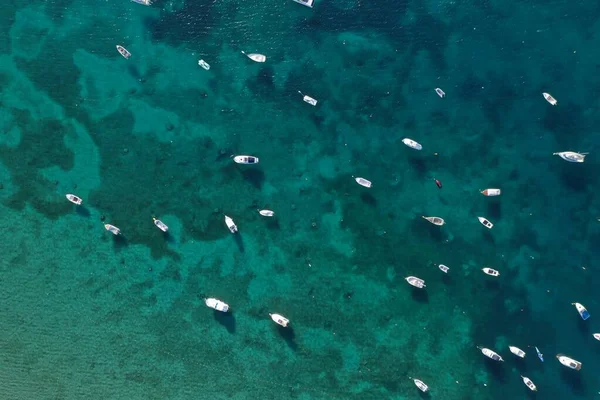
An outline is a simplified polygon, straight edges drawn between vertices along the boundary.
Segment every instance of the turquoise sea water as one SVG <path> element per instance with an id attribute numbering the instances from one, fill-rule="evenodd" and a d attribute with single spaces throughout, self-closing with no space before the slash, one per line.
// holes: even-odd
<path id="1" fill-rule="evenodd" d="M 537 1 L 317 1 L 313 10 L 290 1 L 159 1 L 148 7 L 126 1 L 81 2 L 54 0 L 37 3 L 13 0 L 0 9 L 0 217 L 4 227 L 0 281 L 0 397 L 4 399 L 478 399 L 600 399 L 600 344 L 591 334 L 600 331 L 599 273 L 600 207 L 598 168 L 599 6 L 597 2 Z M 231 305 L 231 315 L 218 314 L 204 306 L 203 297 L 217 297 Z M 590 152 L 583 164 L 568 163 L 551 153 L 566 150 Z M 555 360 L 556 353 L 566 353 L 584 364 L 580 372 L 567 370 Z M 251 154 L 261 158 L 257 166 L 239 166 L 230 159 L 231 154 Z M 485 359 L 476 346 L 495 348 L 506 360 L 501 364 Z M 290 318 L 292 329 L 281 329 L 268 318 L 271 311 Z M 427 289 L 418 291 L 403 280 L 410 274 L 426 279 Z M 593 317 L 582 322 L 571 302 L 583 302 Z M 430 396 L 423 396 L 408 377 L 420 378 L 430 386 Z M 240 234 L 231 235 L 222 221 L 225 213 L 236 221 Z M 443 217 L 447 224 L 439 228 L 423 221 L 422 214 Z M 265 64 L 252 63 L 240 51 L 266 54 Z M 103 229 L 102 220 L 120 227 L 123 237 L 114 237 Z M 171 227 L 166 237 L 151 223 L 155 215 Z M 523 384 L 519 375 L 529 376 L 539 388 L 534 396 Z M 85 200 L 81 208 L 68 203 L 64 193 L 75 193 Z M 501 187 L 501 197 L 484 198 L 479 189 Z M 423 144 L 420 153 L 402 145 L 405 136 Z M 510 343 L 528 352 L 522 361 L 507 350 Z M 303 102 L 298 90 L 319 100 L 315 108 Z M 480 271 L 490 265 L 502 273 L 494 280 Z M 355 184 L 353 175 L 373 181 L 370 190 Z M 496 225 L 488 231 L 476 220 L 481 214 Z M 116 52 L 119 43 L 133 54 L 127 61 Z M 274 209 L 275 218 L 261 218 L 256 209 Z M 554 108 L 542 98 L 549 91 L 559 102 Z M 541 364 L 530 346 L 538 346 L 547 360 Z M 212 65 L 209 72 L 196 65 L 200 57 Z M 451 268 L 447 276 L 437 269 L 440 262 Z M 434 93 L 437 86 L 447 93 L 443 100 Z"/>

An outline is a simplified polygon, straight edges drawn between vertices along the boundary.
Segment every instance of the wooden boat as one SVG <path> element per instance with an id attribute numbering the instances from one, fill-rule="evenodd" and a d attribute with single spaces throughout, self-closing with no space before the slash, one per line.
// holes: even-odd
<path id="1" fill-rule="evenodd" d="M 441 88 L 435 88 L 435 92 L 437 93 L 440 98 L 444 98 L 446 94 L 445 93 Z"/>
<path id="2" fill-rule="evenodd" d="M 120 229 L 113 225 L 109 224 L 104 224 L 105 229 L 114 234 L 115 235 L 119 235 L 120 233 Z"/>
<path id="3" fill-rule="evenodd" d="M 356 177 L 355 180 L 359 185 L 369 188 L 372 186 L 372 182 L 368 180 L 361 177 Z"/>
<path id="4" fill-rule="evenodd" d="M 82 203 L 82 199 L 77 196 L 73 194 L 66 194 L 66 198 L 71 202 L 77 205 L 81 205 Z"/>
<path id="5" fill-rule="evenodd" d="M 587 320 L 590 316 L 589 312 L 587 310 L 582 304 L 578 303 L 570 303 L 576 307 L 576 309 L 580 315 L 583 320 Z"/>
<path id="6" fill-rule="evenodd" d="M 313 6 L 314 0 L 292 0 L 295 2 L 301 4 L 310 8 L 314 7 Z"/>
<path id="7" fill-rule="evenodd" d="M 596 340 L 600 341 L 600 333 L 594 333 L 593 336 Z"/>
<path id="8" fill-rule="evenodd" d="M 422 145 L 417 142 L 413 140 L 408 138 L 406 138 L 402 139 L 402 141 L 405 145 L 416 150 L 422 150 Z"/>
<path id="9" fill-rule="evenodd" d="M 270 316 L 273 321 L 279 325 L 283 327 L 287 327 L 288 323 L 289 325 L 289 320 L 283 316 L 279 314 L 273 313 L 274 314 L 269 313 Z"/>
<path id="10" fill-rule="evenodd" d="M 553 106 L 557 104 L 557 100 L 551 95 L 548 93 L 544 92 L 543 95 L 543 96 L 546 100 L 547 101 Z"/>
<path id="11" fill-rule="evenodd" d="M 118 51 L 124 58 L 129 59 L 131 55 L 131 53 L 126 49 L 122 46 L 120 45 L 116 45 L 116 47 Z"/>
<path id="12" fill-rule="evenodd" d="M 501 356 L 492 350 L 491 350 L 487 348 L 478 347 L 485 356 L 495 361 L 504 361 Z"/>
<path id="13" fill-rule="evenodd" d="M 210 308 L 214 309 L 221 312 L 228 312 L 229 308 L 229 305 L 215 298 L 205 298 L 204 301 L 206 305 Z"/>
<path id="14" fill-rule="evenodd" d="M 543 354 L 540 351 L 537 347 L 537 345 L 535 348 L 537 355 L 541 362 L 544 362 Z"/>
<path id="15" fill-rule="evenodd" d="M 480 223 L 484 226 L 489 229 L 491 229 L 493 228 L 493 224 L 490 221 L 483 217 L 477 217 Z"/>
<path id="16" fill-rule="evenodd" d="M 160 220 L 153 217 L 153 219 L 152 217 L 154 223 L 161 231 L 166 232 L 168 231 L 169 227 Z"/>
<path id="17" fill-rule="evenodd" d="M 303 94 L 303 93 L 299 91 L 297 92 L 303 96 L 303 101 L 313 106 L 316 106 L 317 102 L 317 100 L 309 96 Z"/>
<path id="18" fill-rule="evenodd" d="M 240 52 L 245 55 L 252 60 L 259 63 L 262 63 L 266 61 L 266 56 L 261 54 L 255 53 L 250 53 L 248 54 L 243 51 Z"/>
<path id="19" fill-rule="evenodd" d="M 413 381 L 418 388 L 423 392 L 427 392 L 429 388 L 428 387 L 424 382 L 418 379 L 413 379 Z"/>
<path id="20" fill-rule="evenodd" d="M 496 277 L 500 275 L 499 271 L 493 269 L 488 267 L 484 267 L 483 269 L 482 267 L 482 271 L 488 275 Z"/>
<path id="21" fill-rule="evenodd" d="M 561 364 L 571 369 L 573 369 L 578 371 L 582 368 L 582 363 L 567 356 L 563 354 L 557 354 L 557 356 L 556 357 Z"/>
<path id="22" fill-rule="evenodd" d="M 431 223 L 439 226 L 444 225 L 445 223 L 444 219 L 443 219 L 439 217 L 428 217 L 422 216 L 423 219 L 425 219 Z"/>
<path id="23" fill-rule="evenodd" d="M 405 278 L 408 283 L 413 286 L 418 288 L 422 288 L 426 287 L 424 280 L 421 279 L 413 276 L 408 276 L 410 277 Z"/>
<path id="24" fill-rule="evenodd" d="M 490 197 L 495 196 L 499 196 L 501 193 L 501 189 L 496 189 L 493 188 L 489 189 L 485 189 L 479 192 L 485 196 L 489 196 Z"/>
<path id="25" fill-rule="evenodd" d="M 257 157 L 245 155 L 239 155 L 234 157 L 234 162 L 238 163 L 239 164 L 255 164 L 259 163 L 259 158 Z"/>
<path id="26" fill-rule="evenodd" d="M 130 0 L 132 1 L 139 4 L 148 6 L 151 5 L 151 0 Z"/>
<path id="27" fill-rule="evenodd" d="M 271 217 L 275 215 L 274 211 L 269 210 L 265 209 L 263 210 L 259 210 L 260 215 L 268 217 Z"/>
<path id="28" fill-rule="evenodd" d="M 239 230 L 238 229 L 233 220 L 229 216 L 225 215 L 225 222 L 231 233 L 235 233 Z"/>
<path id="29" fill-rule="evenodd" d="M 521 376 L 521 379 L 522 377 L 524 383 L 529 389 L 533 391 L 537 391 L 536 385 L 527 377 Z"/>
<path id="30" fill-rule="evenodd" d="M 449 267 L 445 266 L 447 265 L 440 264 L 438 267 L 442 272 L 447 273 L 449 271 Z"/>
<path id="31" fill-rule="evenodd" d="M 202 68 L 206 70 L 210 70 L 210 66 L 207 62 L 202 59 L 201 58 L 198 62 L 198 65 L 202 67 Z"/>
<path id="32" fill-rule="evenodd" d="M 582 163 L 584 162 L 585 156 L 589 153 L 581 153 L 569 151 L 564 151 L 566 152 L 559 152 L 553 153 L 553 155 L 557 155 L 561 157 L 563 159 L 569 162 L 573 162 Z"/>
<path id="33" fill-rule="evenodd" d="M 526 354 L 524 351 L 517 347 L 513 346 L 509 346 L 509 350 L 512 351 L 510 352 L 521 358 L 524 358 Z"/>

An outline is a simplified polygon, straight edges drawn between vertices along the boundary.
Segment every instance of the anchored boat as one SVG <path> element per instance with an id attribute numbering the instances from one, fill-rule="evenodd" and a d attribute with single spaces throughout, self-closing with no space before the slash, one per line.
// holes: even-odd
<path id="1" fill-rule="evenodd" d="M 495 361 L 504 361 L 500 355 L 492 350 L 487 348 L 479 347 L 478 347 L 485 356 Z"/>
<path id="2" fill-rule="evenodd" d="M 139 4 L 148 6 L 151 5 L 151 0 L 130 0 L 132 1 Z"/>
<path id="3" fill-rule="evenodd" d="M 435 88 L 435 92 L 437 93 L 439 97 L 444 98 L 445 96 L 445 92 L 440 88 Z"/>
<path id="4" fill-rule="evenodd" d="M 274 211 L 269 210 L 265 209 L 263 210 L 259 210 L 259 214 L 266 217 L 271 217 L 275 215 Z"/>
<path id="5" fill-rule="evenodd" d="M 529 389 L 533 391 L 537 391 L 536 385 L 527 377 L 521 376 L 521 379 L 522 377 L 524 383 Z"/>
<path id="6" fill-rule="evenodd" d="M 484 267 L 483 269 L 482 267 L 482 271 L 488 275 L 496 277 L 500 275 L 499 271 L 493 269 L 488 267 Z"/>
<path id="7" fill-rule="evenodd" d="M 428 217 L 422 216 L 423 219 L 425 219 L 431 223 L 439 226 L 444 225 L 445 223 L 444 219 L 443 219 L 439 217 Z"/>
<path id="8" fill-rule="evenodd" d="M 426 287 L 424 280 L 421 279 L 414 276 L 410 276 L 406 278 L 405 278 L 408 283 L 413 286 L 418 288 L 422 288 Z"/>
<path id="9" fill-rule="evenodd" d="M 165 224 L 160 220 L 153 217 L 153 223 L 162 231 L 166 233 L 168 230 L 169 229 L 167 225 Z"/>
<path id="10" fill-rule="evenodd" d="M 440 264 L 438 267 L 442 272 L 447 273 L 449 271 L 449 267 L 445 266 L 447 265 Z"/>
<path id="11" fill-rule="evenodd" d="M 110 232 L 114 234 L 115 235 L 119 235 L 120 233 L 120 229 L 113 225 L 109 224 L 104 224 L 105 229 Z"/>
<path id="12" fill-rule="evenodd" d="M 120 45 L 116 45 L 116 47 L 118 51 L 124 58 L 128 59 L 131 55 L 131 53 L 126 49 L 122 46 Z"/>
<path id="13" fill-rule="evenodd" d="M 553 155 L 557 155 L 561 157 L 563 159 L 569 162 L 573 162 L 582 163 L 584 162 L 585 156 L 589 153 L 581 153 L 569 151 L 564 151 L 566 152 L 559 152 L 553 153 Z"/>
<path id="14" fill-rule="evenodd" d="M 576 309 L 580 315 L 583 320 L 587 320 L 590 316 L 589 312 L 587 310 L 582 304 L 578 303 L 570 303 L 576 307 Z"/>
<path id="15" fill-rule="evenodd" d="M 229 305 L 215 298 L 205 298 L 204 301 L 206 305 L 210 308 L 214 309 L 221 312 L 227 312 L 229 309 Z"/>
<path id="16" fill-rule="evenodd" d="M 293 0 L 293 1 L 308 7 L 311 8 L 313 7 L 314 0 Z"/>
<path id="17" fill-rule="evenodd" d="M 313 106 L 316 106 L 317 102 L 317 100 L 309 96 L 303 94 L 303 93 L 299 91 L 297 92 L 303 96 L 303 101 Z"/>
<path id="18" fill-rule="evenodd" d="M 370 188 L 372 184 L 372 182 L 368 180 L 361 177 L 356 177 L 355 180 L 358 184 L 365 187 Z"/>
<path id="19" fill-rule="evenodd" d="M 422 150 L 422 145 L 417 142 L 413 140 L 408 138 L 406 138 L 402 139 L 402 141 L 405 145 L 416 150 Z"/>
<path id="20" fill-rule="evenodd" d="M 225 215 L 225 222 L 227 226 L 231 233 L 235 233 L 239 230 L 238 229 L 233 220 L 229 216 Z"/>
<path id="21" fill-rule="evenodd" d="M 207 62 L 202 59 L 201 58 L 198 62 L 198 65 L 202 67 L 202 68 L 206 70 L 210 70 L 210 66 Z"/>
<path id="22" fill-rule="evenodd" d="M 477 217 L 480 223 L 484 226 L 489 229 L 492 229 L 494 225 L 488 220 L 486 218 L 482 217 Z"/>
<path id="23" fill-rule="evenodd" d="M 524 351 L 517 347 L 513 346 L 509 346 L 509 350 L 512 351 L 510 352 L 521 358 L 524 358 L 526 354 Z"/>
<path id="24" fill-rule="evenodd" d="M 273 321 L 279 325 L 283 327 L 287 327 L 288 323 L 289 325 L 289 320 L 283 316 L 279 314 L 273 313 L 274 314 L 269 313 L 270 316 Z"/>
<path id="25" fill-rule="evenodd" d="M 544 362 L 543 354 L 540 351 L 537 347 L 537 345 L 535 348 L 537 355 L 541 362 Z"/>
<path id="26" fill-rule="evenodd" d="M 266 56 L 261 54 L 255 53 L 250 53 L 248 54 L 243 51 L 240 52 L 245 55 L 252 60 L 259 63 L 262 63 L 266 61 Z"/>
<path id="27" fill-rule="evenodd" d="M 71 202 L 77 205 L 81 205 L 82 203 L 82 199 L 77 196 L 73 194 L 66 194 L 66 198 Z"/>
<path id="28" fill-rule="evenodd" d="M 582 368 L 582 363 L 567 356 L 563 354 L 557 354 L 557 356 L 556 357 L 561 364 L 571 369 L 573 369 L 578 371 Z"/>
<path id="29" fill-rule="evenodd" d="M 238 163 L 239 164 L 255 164 L 259 163 L 259 158 L 257 157 L 245 155 L 239 155 L 234 157 L 234 162 Z"/>
<path id="30" fill-rule="evenodd" d="M 481 193 L 485 196 L 489 196 L 490 197 L 495 196 L 499 196 L 501 193 L 501 189 L 489 188 L 491 189 L 485 189 L 479 192 Z"/>
<path id="31" fill-rule="evenodd" d="M 413 379 L 413 381 L 418 388 L 423 392 L 427 392 L 429 388 L 428 387 L 424 382 L 418 379 Z"/>
<path id="32" fill-rule="evenodd" d="M 593 336 L 596 340 L 600 341 L 600 333 L 594 333 Z"/>
<path id="33" fill-rule="evenodd" d="M 548 93 L 544 92 L 543 95 L 544 98 L 553 106 L 557 104 L 557 100 L 551 95 Z"/>

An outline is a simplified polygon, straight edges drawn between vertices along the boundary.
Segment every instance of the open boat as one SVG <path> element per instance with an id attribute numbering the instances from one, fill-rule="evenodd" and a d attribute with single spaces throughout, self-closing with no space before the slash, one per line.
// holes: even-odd
<path id="1" fill-rule="evenodd" d="M 151 5 L 151 0 L 130 0 L 132 1 L 139 4 L 148 6 Z"/>
<path id="2" fill-rule="evenodd" d="M 248 54 L 243 51 L 240 52 L 245 55 L 252 60 L 259 63 L 262 63 L 266 61 L 266 56 L 261 54 L 255 53 L 250 53 Z"/>
<path id="3" fill-rule="evenodd" d="M 299 91 L 297 92 L 303 96 L 303 101 L 313 106 L 316 106 L 317 102 L 317 100 L 309 96 L 303 94 L 303 93 Z"/>
<path id="4" fill-rule="evenodd" d="M 501 193 L 501 189 L 489 188 L 491 189 L 485 189 L 479 192 L 485 196 L 489 196 L 490 197 L 495 196 L 499 196 Z"/>
<path id="5" fill-rule="evenodd" d="M 126 49 L 122 46 L 120 45 L 116 45 L 116 47 L 118 51 L 124 58 L 128 59 L 131 55 L 131 53 Z"/>
<path id="6" fill-rule="evenodd" d="M 365 187 L 370 188 L 372 184 L 372 182 L 368 180 L 361 177 L 356 177 L 355 180 L 358 184 Z"/>
<path id="7" fill-rule="evenodd" d="M 427 392 L 429 388 L 428 387 L 424 382 L 418 379 L 413 379 L 413 381 L 418 388 L 423 392 Z"/>
<path id="8" fill-rule="evenodd" d="M 289 320 L 283 316 L 279 314 L 273 313 L 274 314 L 269 313 L 270 316 L 273 321 L 279 325 L 283 327 L 287 327 L 288 323 L 289 325 Z"/>
<path id="9" fill-rule="evenodd" d="M 484 267 L 483 269 L 482 267 L 482 271 L 488 275 L 496 277 L 500 275 L 499 271 L 493 269 L 488 267 Z"/>
<path id="10" fill-rule="evenodd" d="M 235 233 L 239 230 L 238 229 L 233 220 L 229 216 L 225 215 L 225 222 L 231 233 Z"/>
<path id="11" fill-rule="evenodd" d="M 120 229 L 113 225 L 109 224 L 104 224 L 105 229 L 110 232 L 114 234 L 115 235 L 119 235 L 120 233 Z"/>
<path id="12" fill-rule="evenodd" d="M 440 264 L 438 267 L 442 272 L 447 273 L 449 271 L 449 267 L 445 266 L 447 265 Z"/>
<path id="13" fill-rule="evenodd" d="M 580 315 L 583 320 L 587 320 L 590 316 L 589 312 L 587 310 L 582 304 L 578 303 L 572 303 L 576 308 L 576 309 Z"/>
<path id="14" fill-rule="evenodd" d="M 504 361 L 501 356 L 492 350 L 491 350 L 487 348 L 478 347 L 485 356 L 495 361 Z"/>
<path id="15" fill-rule="evenodd" d="M 437 93 L 440 98 L 444 98 L 446 94 L 445 93 L 441 88 L 435 88 L 435 92 Z"/>
<path id="16" fill-rule="evenodd" d="M 571 369 L 578 370 L 580 370 L 582 366 L 582 363 L 567 356 L 563 354 L 557 354 L 557 356 L 556 357 L 561 364 Z"/>
<path id="17" fill-rule="evenodd" d="M 537 391 L 536 385 L 527 377 L 521 376 L 521 379 L 522 377 L 524 383 L 529 389 L 533 391 Z"/>
<path id="18" fill-rule="evenodd" d="M 259 158 L 257 157 L 245 155 L 239 155 L 234 157 L 234 162 L 238 163 L 239 164 L 255 164 L 259 163 Z"/>
<path id="19" fill-rule="evenodd" d="M 293 1 L 308 7 L 312 8 L 313 6 L 314 0 L 293 0 Z"/>
<path id="20" fill-rule="evenodd" d="M 401 140 L 405 145 L 416 150 L 422 150 L 422 145 L 415 141 L 409 138 L 405 138 Z"/>
<path id="21" fill-rule="evenodd" d="M 594 333 L 593 336 L 596 340 L 600 341 L 600 333 Z"/>
<path id="22" fill-rule="evenodd" d="M 413 286 L 418 288 L 422 288 L 426 287 L 424 280 L 421 279 L 413 276 L 408 276 L 410 277 L 405 278 L 408 283 Z"/>
<path id="23" fill-rule="evenodd" d="M 490 221 L 483 217 L 477 217 L 480 223 L 484 226 L 489 229 L 492 229 L 493 225 Z"/>
<path id="24" fill-rule="evenodd" d="M 513 346 L 509 346 L 509 350 L 512 351 L 510 352 L 521 358 L 524 358 L 526 354 L 524 351 L 517 347 Z"/>
<path id="25" fill-rule="evenodd" d="M 543 95 L 543 96 L 546 100 L 547 101 L 553 106 L 557 104 L 557 100 L 551 95 L 548 93 L 544 92 Z"/>
<path id="26" fill-rule="evenodd" d="M 221 312 L 227 312 L 229 309 L 229 305 L 215 298 L 205 298 L 204 301 L 206 305 L 210 308 L 214 309 Z"/>
<path id="27" fill-rule="evenodd" d="M 425 219 L 431 223 L 439 226 L 444 225 L 445 223 L 444 219 L 443 219 L 439 217 L 428 217 L 422 216 L 423 219 Z"/>
<path id="28" fill-rule="evenodd" d="M 557 155 L 561 157 L 563 159 L 569 162 L 573 162 L 582 163 L 584 162 L 585 156 L 589 153 L 581 153 L 569 151 L 564 151 L 566 152 L 559 152 L 553 153 L 553 155 Z"/>
<path id="29" fill-rule="evenodd" d="M 201 58 L 198 62 L 198 65 L 202 67 L 202 68 L 206 70 L 210 70 L 210 66 L 207 62 L 202 59 Z"/>
<path id="30" fill-rule="evenodd" d="M 537 347 L 537 345 L 535 348 L 537 355 L 541 362 L 544 362 L 543 354 L 540 351 Z"/>
<path id="31" fill-rule="evenodd" d="M 153 217 L 153 219 L 152 217 L 154 223 L 161 231 L 166 232 L 168 231 L 169 227 L 160 220 Z"/>
<path id="32" fill-rule="evenodd" d="M 77 196 L 73 194 L 66 194 L 66 198 L 71 202 L 77 205 L 81 205 L 82 203 L 82 199 Z"/>
<path id="33" fill-rule="evenodd" d="M 263 216 L 270 217 L 274 216 L 274 211 L 269 210 L 265 209 L 263 210 L 259 210 L 259 214 Z"/>

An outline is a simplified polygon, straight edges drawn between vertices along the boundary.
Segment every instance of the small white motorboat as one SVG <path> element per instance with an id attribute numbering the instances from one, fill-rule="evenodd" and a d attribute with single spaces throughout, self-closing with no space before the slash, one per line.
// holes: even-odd
<path id="1" fill-rule="evenodd" d="M 529 389 L 533 391 L 537 391 L 536 385 L 527 377 L 521 376 L 521 379 L 522 377 L 524 383 Z"/>
<path id="2" fill-rule="evenodd" d="M 561 364 L 571 369 L 578 370 L 580 370 L 582 366 L 582 363 L 567 356 L 563 354 L 557 354 L 556 358 L 558 359 Z"/>
<path id="3" fill-rule="evenodd" d="M 438 267 L 439 269 L 445 273 L 448 273 L 449 269 L 450 268 L 445 265 L 441 264 Z"/>
<path id="4" fill-rule="evenodd" d="M 509 346 L 509 350 L 512 351 L 510 352 L 521 358 L 524 358 L 526 354 L 524 351 L 517 347 L 513 346 Z"/>
<path id="5" fill-rule="evenodd" d="M 485 196 L 489 196 L 490 197 L 495 196 L 499 196 L 501 193 L 501 189 L 489 188 L 491 189 L 485 189 L 479 192 Z"/>
<path id="6" fill-rule="evenodd" d="M 114 234 L 115 235 L 119 235 L 120 233 L 120 229 L 113 225 L 109 224 L 104 224 L 105 229 L 110 232 Z"/>
<path id="7" fill-rule="evenodd" d="M 485 274 L 496 277 L 500 275 L 499 271 L 493 269 L 488 267 L 485 267 L 481 269 Z"/>
<path id="8" fill-rule="evenodd" d="M 303 101 L 313 106 L 316 106 L 317 102 L 317 100 L 309 96 L 303 94 L 303 93 L 299 91 L 297 92 L 303 96 Z"/>
<path id="9" fill-rule="evenodd" d="M 265 209 L 263 210 L 259 210 L 259 214 L 266 217 L 271 217 L 275 215 L 274 211 L 269 210 Z"/>
<path id="10" fill-rule="evenodd" d="M 153 219 L 152 217 L 154 223 L 161 231 L 166 232 L 168 231 L 169 227 L 160 220 L 153 217 Z"/>
<path id="11" fill-rule="evenodd" d="M 293 1 L 308 7 L 312 8 L 313 6 L 314 0 L 293 0 Z"/>
<path id="12" fill-rule="evenodd" d="M 495 361 L 504 361 L 501 356 L 492 350 L 487 348 L 478 347 L 485 356 Z"/>
<path id="13" fill-rule="evenodd" d="M 361 177 L 356 177 L 355 180 L 359 185 L 369 188 L 372 186 L 372 182 L 368 180 Z"/>
<path id="14" fill-rule="evenodd" d="M 570 303 L 576 307 L 576 309 L 580 315 L 583 320 L 587 320 L 590 316 L 589 312 L 587 310 L 582 304 L 578 303 Z"/>
<path id="15" fill-rule="evenodd" d="M 439 226 L 444 225 L 445 223 L 444 219 L 443 219 L 439 217 L 428 217 L 422 216 L 423 219 L 425 219 L 431 223 Z"/>
<path id="16" fill-rule="evenodd" d="M 206 305 L 210 308 L 214 309 L 221 312 L 228 312 L 229 308 L 229 305 L 215 298 L 205 298 L 204 301 Z"/>
<path id="17" fill-rule="evenodd" d="M 66 194 L 66 198 L 71 202 L 77 205 L 81 205 L 82 203 L 82 199 L 77 196 L 73 194 Z"/>
<path id="18" fill-rule="evenodd" d="M 259 63 L 262 63 L 266 61 L 266 56 L 261 54 L 255 53 L 250 53 L 248 54 L 243 51 L 240 52 L 245 55 L 252 60 Z"/>
<path id="19" fill-rule="evenodd" d="M 405 138 L 401 140 L 405 145 L 416 150 L 422 150 L 422 145 L 415 141 L 409 138 Z"/>
<path id="20" fill-rule="evenodd" d="M 600 341 L 600 333 L 594 333 L 593 336 L 596 340 Z"/>
<path id="21" fill-rule="evenodd" d="M 257 157 L 245 155 L 239 155 L 234 157 L 234 162 L 238 163 L 239 164 L 255 164 L 259 163 L 259 158 Z"/>
<path id="22" fill-rule="evenodd" d="M 231 233 L 235 233 L 239 230 L 238 229 L 233 220 L 229 216 L 225 215 L 225 222 Z"/>
<path id="23" fill-rule="evenodd" d="M 408 283 L 413 286 L 418 288 L 422 288 L 426 287 L 424 280 L 421 279 L 414 276 L 410 276 L 406 278 L 405 278 Z"/>
<path id="24" fill-rule="evenodd" d="M 130 0 L 132 1 L 139 4 L 148 6 L 151 5 L 151 0 Z"/>
<path id="25" fill-rule="evenodd" d="M 557 100 L 551 95 L 548 93 L 544 92 L 543 95 L 543 96 L 546 100 L 547 101 L 553 106 L 557 104 Z"/>
<path id="26" fill-rule="evenodd" d="M 201 58 L 198 62 L 198 65 L 202 67 L 202 68 L 206 70 L 210 70 L 210 66 L 207 62 L 202 59 Z"/>
<path id="27" fill-rule="evenodd" d="M 129 51 L 122 46 L 120 45 L 116 45 L 116 47 L 118 51 L 123 57 L 127 59 L 130 58 L 131 54 Z"/>
<path id="28" fill-rule="evenodd" d="M 553 155 L 557 155 L 561 157 L 563 159 L 569 162 L 573 162 L 582 163 L 584 162 L 585 156 L 589 153 L 581 153 L 569 151 L 564 151 L 566 152 L 559 152 L 553 153 Z"/>
<path id="29" fill-rule="evenodd" d="M 483 217 L 477 217 L 480 223 L 484 226 L 489 229 L 492 229 L 493 225 L 490 221 Z"/>
<path id="30" fill-rule="evenodd" d="M 413 379 L 413 381 L 418 388 L 423 392 L 427 392 L 429 388 L 428 387 L 424 382 L 418 379 Z"/>
<path id="31" fill-rule="evenodd" d="M 270 316 L 273 321 L 279 325 L 283 327 L 287 327 L 288 323 L 289 325 L 289 320 L 283 316 L 279 314 L 273 313 L 274 314 L 269 313 Z"/>
<path id="32" fill-rule="evenodd" d="M 435 92 L 437 93 L 440 98 L 444 98 L 446 94 L 445 93 L 441 88 L 435 88 Z"/>

